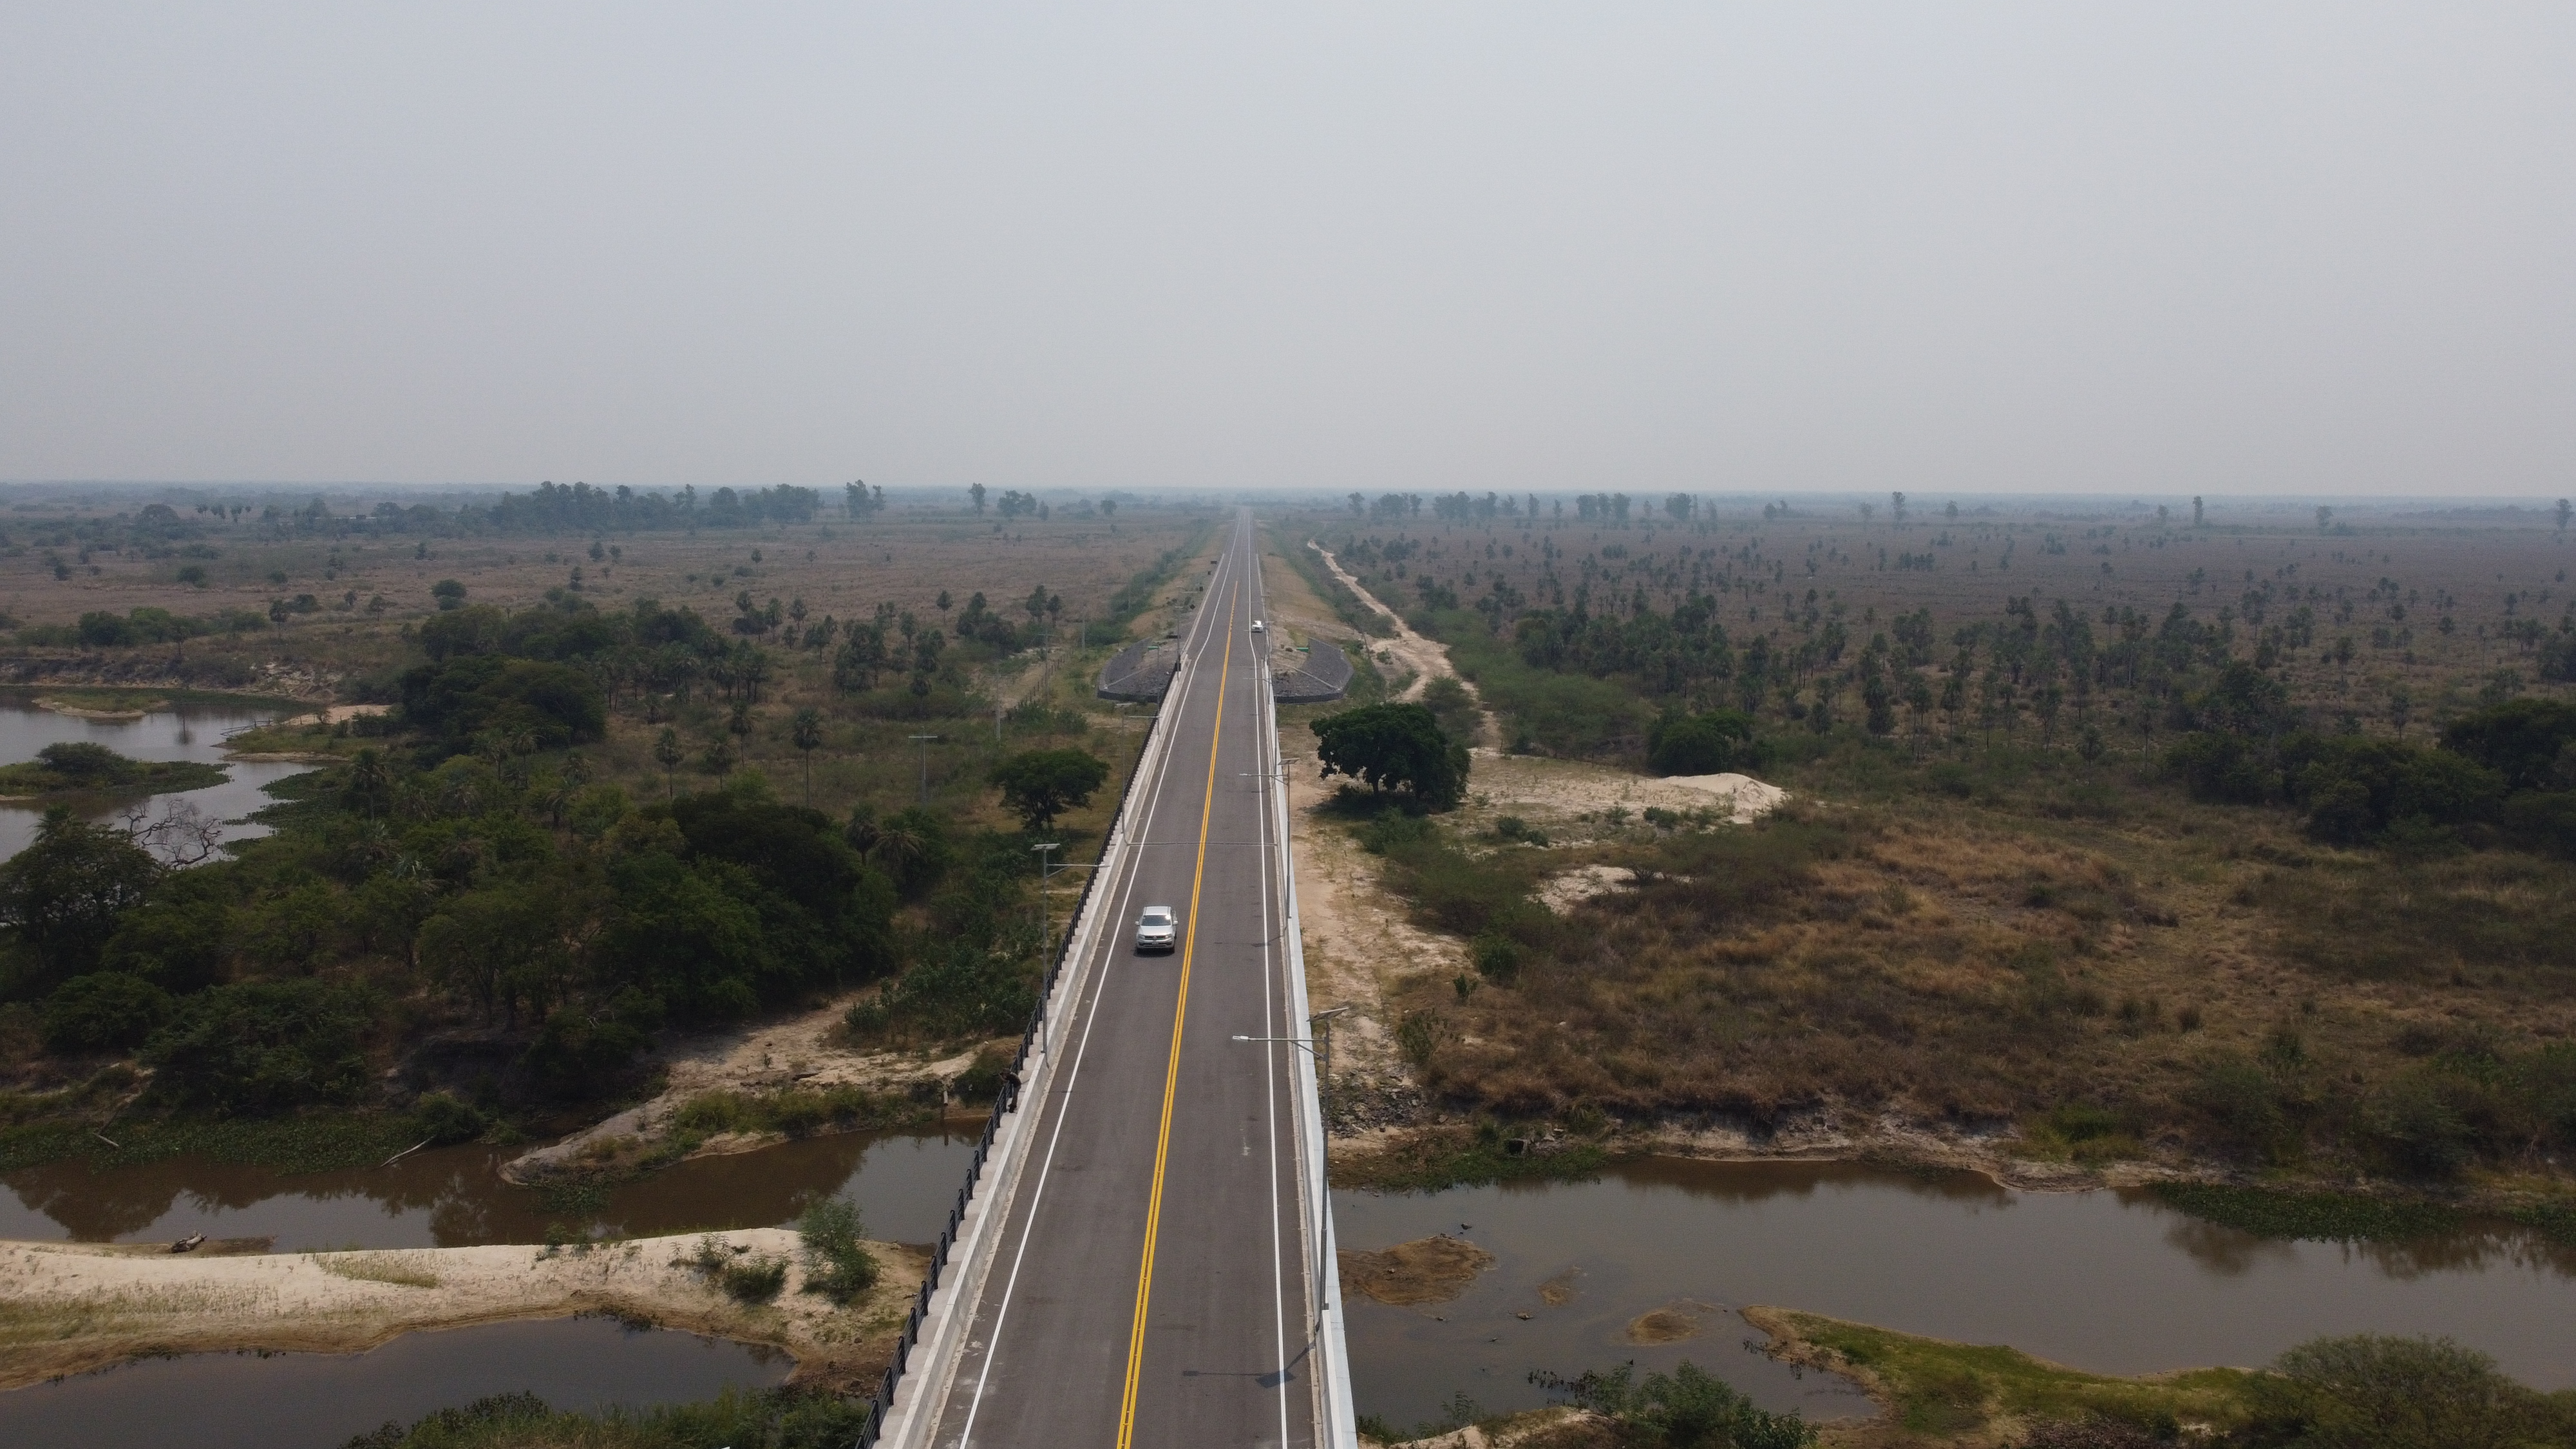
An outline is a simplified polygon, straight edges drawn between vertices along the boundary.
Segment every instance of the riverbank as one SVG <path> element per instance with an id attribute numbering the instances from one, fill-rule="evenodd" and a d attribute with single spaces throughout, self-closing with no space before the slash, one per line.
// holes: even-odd
<path id="1" fill-rule="evenodd" d="M 835 1388 L 861 1387 L 882 1373 L 927 1264 L 920 1251 L 892 1244 L 868 1244 L 882 1270 L 876 1286 L 846 1309 L 804 1289 L 799 1233 L 771 1228 L 553 1247 L 503 1246 L 326 1253 L 171 1253 L 167 1244 L 0 1243 L 0 1390 L 95 1370 L 138 1357 L 228 1351 L 346 1353 L 366 1351 L 404 1334 L 503 1321 L 599 1313 L 785 1350 L 798 1362 L 794 1381 Z M 767 1302 L 737 1298 L 700 1264 L 710 1244 L 723 1261 L 782 1263 L 784 1278 Z"/>
<path id="2" fill-rule="evenodd" d="M 898 1052 L 864 1052 L 850 1049 L 841 1032 L 855 994 L 835 998 L 812 1010 L 674 1038 L 655 1049 L 651 1060 L 663 1083 L 654 1097 L 508 1162 L 500 1172 L 505 1181 L 529 1186 L 626 1176 L 696 1156 L 747 1152 L 818 1131 L 852 1131 L 933 1124 L 945 1115 L 959 1079 L 977 1063 L 976 1049 L 937 1058 Z"/>

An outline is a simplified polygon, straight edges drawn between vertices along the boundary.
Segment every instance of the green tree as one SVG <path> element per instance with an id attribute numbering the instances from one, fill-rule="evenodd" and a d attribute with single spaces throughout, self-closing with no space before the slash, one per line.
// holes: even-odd
<path id="1" fill-rule="evenodd" d="M 437 982 L 471 1000 L 488 1022 L 497 1008 L 505 1009 L 514 1023 L 521 1003 L 541 1012 L 560 996 L 568 983 L 571 963 L 564 930 L 562 894 L 552 883 L 527 881 L 459 894 L 423 923 L 419 936 L 419 959 Z"/>
<path id="2" fill-rule="evenodd" d="M 1699 714 L 1675 714 L 1658 719 L 1648 733 L 1648 756 L 1651 767 L 1661 775 L 1702 775 L 1754 768 L 1758 760 L 1751 717 L 1739 711 L 1722 710 Z"/>
<path id="3" fill-rule="evenodd" d="M 988 778 L 1001 792 L 1005 806 L 1020 816 L 1028 831 L 1046 831 L 1060 812 L 1086 804 L 1109 776 L 1107 763 L 1076 747 L 1022 752 L 998 764 Z"/>
<path id="4" fill-rule="evenodd" d="M 363 1047 L 375 1015 L 375 999 L 362 988 L 308 980 L 255 982 L 218 987 L 179 1001 L 171 1023 L 150 1039 L 142 1056 L 155 1071 L 153 1094 L 175 1104 L 227 1113 L 262 1114 L 312 1102 L 353 1102 L 374 1085 Z"/>
<path id="5" fill-rule="evenodd" d="M 2576 738 L 2576 702 L 2545 698 L 2518 698 L 2460 718 L 2442 731 L 2442 747 L 2501 774 L 2509 788 L 2520 790 L 2555 787 L 2554 773 L 2561 755 Z"/>
<path id="6" fill-rule="evenodd" d="M 653 757 L 666 771 L 666 802 L 675 799 L 674 772 L 686 756 L 675 727 L 664 727 L 653 747 Z"/>
<path id="7" fill-rule="evenodd" d="M 0 866 L 0 925 L 8 928 L 47 978 L 56 980 L 93 970 L 123 915 L 141 905 L 164 874 L 164 869 L 120 830 L 82 823 L 66 805 L 47 809 L 32 844 Z"/>
<path id="8" fill-rule="evenodd" d="M 1324 777 L 1341 774 L 1361 780 L 1374 792 L 1403 790 L 1433 809 L 1451 808 L 1463 799 L 1470 761 L 1467 749 L 1449 738 L 1429 709 L 1418 704 L 1387 703 L 1348 710 L 1313 721 L 1310 727 L 1319 738 L 1318 755 Z"/>
<path id="9" fill-rule="evenodd" d="M 791 741 L 798 751 L 803 768 L 805 804 L 811 808 L 811 755 L 823 742 L 823 719 L 819 711 L 809 707 L 798 710 L 793 717 L 791 725 Z"/>

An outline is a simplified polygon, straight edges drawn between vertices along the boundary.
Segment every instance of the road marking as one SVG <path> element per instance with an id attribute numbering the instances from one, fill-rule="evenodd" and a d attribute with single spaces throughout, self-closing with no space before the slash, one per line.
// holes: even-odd
<path id="1" fill-rule="evenodd" d="M 1241 588 L 1239 577 L 1229 593 L 1225 651 L 1221 660 L 1211 750 L 1172 1035 L 1148 1207 L 1148 1213 L 1116 1442 L 1117 1449 L 1132 1449 L 1135 1406 L 1139 1385 L 1164 1184 L 1190 984 L 1208 834 L 1211 825 L 1218 756 L 1237 605 Z"/>
<path id="2" fill-rule="evenodd" d="M 965 1449 L 971 1440 L 988 1385 L 1035 1225 L 1087 1053 L 1087 1045 L 1107 985 L 1109 959 L 1104 955 L 1088 984 L 1090 995 L 1087 1008 L 1077 1000 L 1076 1009 L 1083 1023 L 1066 1081 L 1055 1099 L 1056 1118 L 1022 1225 L 1023 1233 L 998 1304 L 966 1418 L 956 1445 Z M 1117 905 L 1108 919 L 1113 922 L 1125 920 L 1125 910 L 1132 905 L 1145 842 L 1128 838 L 1129 851 L 1122 863 Z M 1170 748 L 1167 743 L 1142 808 L 1142 818 L 1150 824 L 1160 807 L 1163 790 L 1169 779 Z M 1098 942 L 1102 951 L 1114 950 L 1114 942 L 1125 939 L 1122 929 L 1115 928 Z M 956 1311 L 972 1312 L 972 1305 L 960 1305 Z"/>
<path id="3" fill-rule="evenodd" d="M 1279 1444 L 1285 1449 L 1291 1444 L 1288 1404 L 1289 1362 L 1286 1347 L 1286 1314 L 1282 1265 L 1283 1238 L 1279 1181 L 1280 1152 L 1278 1099 L 1279 1045 L 1265 1045 L 1265 1088 L 1270 1139 L 1268 1156 L 1274 1290 L 1274 1330 L 1278 1369 Z M 1265 849 L 1260 890 L 1264 1035 L 1277 1036 L 1280 1030 L 1274 1014 L 1280 984 L 1274 963 L 1270 907 L 1275 881 L 1268 853 Z M 1256 757 L 1274 773 L 1279 769 L 1275 736 L 1275 703 L 1262 715 L 1271 728 L 1256 733 Z M 1265 846 L 1269 835 L 1268 824 L 1277 801 L 1269 787 L 1273 775 L 1265 775 L 1261 802 L 1256 817 L 1264 823 Z"/>

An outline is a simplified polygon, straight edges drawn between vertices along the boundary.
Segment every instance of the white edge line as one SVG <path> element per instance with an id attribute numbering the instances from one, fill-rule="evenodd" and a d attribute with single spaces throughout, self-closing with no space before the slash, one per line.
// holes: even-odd
<path id="1" fill-rule="evenodd" d="M 993 1202 L 1009 1202 L 1032 1143 L 1027 1125 L 1041 1115 L 1062 1041 L 1076 1013 L 1050 1001 L 1046 1029 L 1040 1032 L 1037 1066 L 1023 1082 L 1020 1103 L 1008 1116 L 987 1159 L 988 1173 L 980 1176 L 951 1258 L 947 1281 L 935 1292 L 908 1371 L 898 1383 L 897 1401 L 879 1443 L 890 1449 L 920 1449 L 931 1442 L 951 1392 L 963 1330 L 970 1325 L 998 1248 L 997 1214 L 988 1209 Z M 1058 983 L 1057 992 L 1068 1005 L 1080 1002 L 1090 987 L 1099 924 L 1110 914 L 1090 911 L 1075 929 L 1080 943 L 1071 948 L 1074 965 Z M 1169 711 L 1157 706 L 1139 771 L 1152 771 L 1158 796 L 1172 732 L 1164 728 Z M 1109 846 L 1121 856 L 1118 869 L 1131 875 L 1136 843 L 1122 809 Z M 1171 701 L 1192 665 L 1185 662 L 1164 694 Z"/>

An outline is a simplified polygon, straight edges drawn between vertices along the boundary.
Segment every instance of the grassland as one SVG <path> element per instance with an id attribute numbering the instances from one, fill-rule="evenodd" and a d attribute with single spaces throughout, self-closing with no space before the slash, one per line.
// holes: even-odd
<path id="1" fill-rule="evenodd" d="M 2433 1189 L 2450 1201 L 2555 1222 L 2570 1187 L 2552 1151 L 2560 1063 L 2576 1028 L 2575 863 L 2496 845 L 2344 846 L 2316 839 L 2296 810 L 2195 800 L 2162 765 L 2191 686 L 2121 670 L 2117 641 L 2153 637 L 2178 605 L 2213 647 L 2261 664 L 2315 730 L 2419 741 L 2484 703 L 2568 693 L 2542 673 L 2565 598 L 2565 538 L 2543 518 L 2412 515 L 2214 514 L 2203 527 L 2126 505 L 2086 514 L 1917 505 L 1906 526 L 1806 511 L 1560 520 L 1545 499 L 1539 517 L 1307 516 L 1273 529 L 1284 545 L 1318 537 L 1447 652 L 1499 721 L 1508 751 L 1479 755 L 1468 806 L 1395 836 L 1321 809 L 1327 877 L 1347 875 L 1420 938 L 1366 984 L 1374 1025 L 1343 1028 L 1359 1090 L 1420 1096 L 1417 1124 L 1492 1121 L 1512 1136 L 1605 1113 L 1630 1129 L 1610 1149 L 1857 1150 L 1970 1162 L 2035 1182 L 2220 1175 L 2339 1194 L 2423 1190 L 2404 1141 L 2406 1104 L 2437 1092 L 2479 1150 Z M 1791 791 L 1790 806 L 1753 827 L 1712 828 L 1645 780 L 1647 729 L 1660 713 L 1746 708 L 1764 741 L 1761 777 Z M 1586 600 L 1598 615 L 1709 607 L 1732 638 L 1732 674 L 1537 667 L 1515 622 Z M 2042 634 L 2086 619 L 2104 652 L 2088 673 L 2011 681 L 2002 632 L 2026 619 Z M 1853 658 L 1888 659 L 1894 705 L 1882 727 L 1863 722 Z M 1412 1179 L 1426 1158 L 1371 1137 L 1344 1170 Z M 1588 873 L 1622 885 L 1543 909 L 1543 889 Z M 1773 668 L 1749 678 L 1756 640 Z"/>

